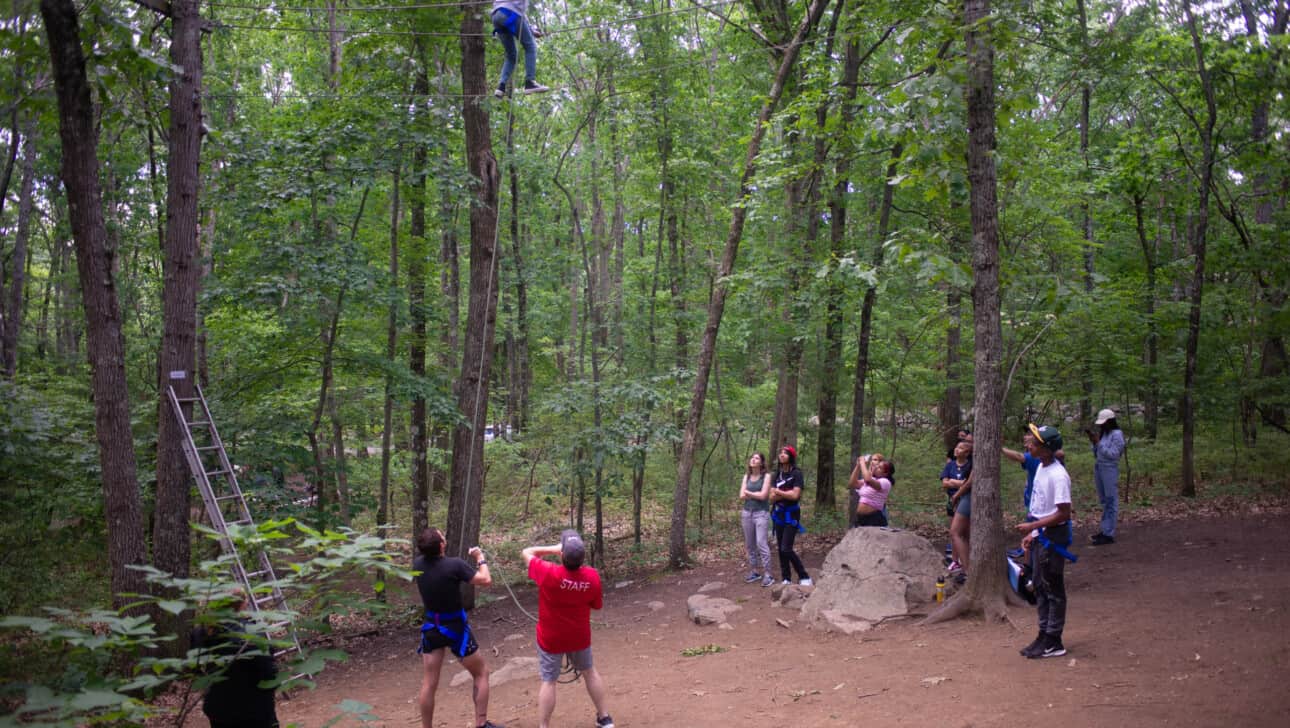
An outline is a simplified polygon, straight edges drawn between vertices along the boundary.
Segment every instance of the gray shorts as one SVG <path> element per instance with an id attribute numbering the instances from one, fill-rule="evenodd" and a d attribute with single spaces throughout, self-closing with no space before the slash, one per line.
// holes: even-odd
<path id="1" fill-rule="evenodd" d="M 549 653 L 537 647 L 539 658 L 539 670 L 541 682 L 557 682 L 563 668 L 564 658 L 567 654 L 575 670 L 582 672 L 590 670 L 593 666 L 592 652 L 590 647 L 578 651 L 566 653 Z"/>

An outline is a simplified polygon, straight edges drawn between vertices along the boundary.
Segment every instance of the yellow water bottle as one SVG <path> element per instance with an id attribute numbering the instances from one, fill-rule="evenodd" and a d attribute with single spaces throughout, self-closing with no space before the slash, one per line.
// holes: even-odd
<path id="1" fill-rule="evenodd" d="M 937 603 L 944 603 L 945 589 L 946 582 L 944 576 L 937 578 L 936 585 L 936 590 L 935 599 Z"/>

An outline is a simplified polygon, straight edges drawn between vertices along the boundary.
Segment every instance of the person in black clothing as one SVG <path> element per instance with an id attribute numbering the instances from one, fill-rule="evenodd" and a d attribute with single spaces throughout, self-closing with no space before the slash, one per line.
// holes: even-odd
<path id="1" fill-rule="evenodd" d="M 798 533 L 805 530 L 801 525 L 801 517 L 799 501 L 804 485 L 803 473 L 796 465 L 796 450 L 790 445 L 785 445 L 778 453 L 779 468 L 774 474 L 772 480 L 774 487 L 770 494 L 773 529 L 776 539 L 783 583 L 788 584 L 791 578 L 790 565 L 797 571 L 800 586 L 811 586 L 812 582 L 794 548 L 795 539 Z"/>
<path id="2" fill-rule="evenodd" d="M 275 705 L 275 689 L 271 687 L 259 687 L 261 683 L 273 680 L 277 674 L 274 657 L 235 634 L 249 630 L 244 622 L 235 627 L 228 625 L 213 625 L 194 628 L 191 640 L 193 649 L 207 649 L 210 657 L 220 660 L 222 669 L 212 669 L 214 680 L 203 699 L 203 711 L 213 728 L 279 728 Z M 246 607 L 246 594 L 238 591 L 236 608 L 240 611 Z"/>
<path id="3" fill-rule="evenodd" d="M 431 527 L 421 531 L 416 542 L 419 555 L 414 558 L 413 569 L 418 572 L 416 581 L 425 611 L 418 652 L 422 654 L 424 673 L 419 698 L 422 727 L 432 728 L 435 696 L 446 651 L 450 649 L 473 678 L 473 697 L 475 709 L 475 724 L 481 728 L 502 728 L 487 720 L 489 693 L 489 671 L 470 629 L 462 603 L 460 587 L 465 583 L 487 587 L 493 582 L 482 550 L 478 547 L 470 548 L 469 555 L 477 562 L 473 567 L 461 558 L 443 556 L 446 539 L 439 529 Z"/>

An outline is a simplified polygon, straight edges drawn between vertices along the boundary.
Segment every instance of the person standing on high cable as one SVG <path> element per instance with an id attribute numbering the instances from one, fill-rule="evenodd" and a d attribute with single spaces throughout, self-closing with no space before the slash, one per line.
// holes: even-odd
<path id="1" fill-rule="evenodd" d="M 1095 456 L 1095 484 L 1102 511 L 1099 532 L 1091 537 L 1091 543 L 1096 546 L 1114 544 L 1118 515 L 1118 463 L 1125 450 L 1126 443 L 1122 432 L 1118 426 L 1114 411 L 1110 409 L 1103 409 L 1098 413 L 1095 423 L 1099 428 L 1098 432 L 1087 431 Z"/>
<path id="2" fill-rule="evenodd" d="M 443 532 L 431 526 L 420 533 L 415 541 L 418 553 L 413 563 L 414 571 L 420 572 L 415 578 L 425 611 L 418 651 L 422 656 L 423 680 L 419 695 L 419 704 L 422 728 L 432 728 L 436 692 L 446 651 L 450 649 L 473 678 L 472 694 L 475 708 L 475 725 L 481 728 L 502 728 L 487 720 L 489 696 L 489 671 L 472 633 L 462 603 L 460 587 L 464 583 L 487 587 L 492 583 L 489 567 L 482 550 L 477 546 L 470 549 L 469 554 L 476 562 L 474 568 L 461 558 L 443 556 L 446 540 Z"/>
<path id="3" fill-rule="evenodd" d="M 534 36 L 540 37 L 541 33 L 535 33 L 527 20 L 528 0 L 493 0 L 491 18 L 495 35 L 503 45 L 505 56 L 498 87 L 493 95 L 497 98 L 502 98 L 506 95 L 507 87 L 516 65 L 518 55 L 516 45 L 517 39 L 523 47 L 525 55 L 525 79 L 522 90 L 525 94 L 546 92 L 551 89 L 536 82 L 537 49 Z"/>

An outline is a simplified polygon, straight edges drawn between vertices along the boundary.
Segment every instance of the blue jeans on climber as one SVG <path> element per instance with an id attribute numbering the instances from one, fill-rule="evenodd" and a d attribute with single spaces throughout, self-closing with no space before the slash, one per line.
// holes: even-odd
<path id="1" fill-rule="evenodd" d="M 533 34 L 525 16 L 527 0 L 494 0 L 491 18 L 494 26 L 494 34 L 502 43 L 505 54 L 498 89 L 504 91 L 514 71 L 517 61 L 516 39 L 523 46 L 525 57 L 525 82 L 534 82 L 536 78 L 537 49 Z"/>

